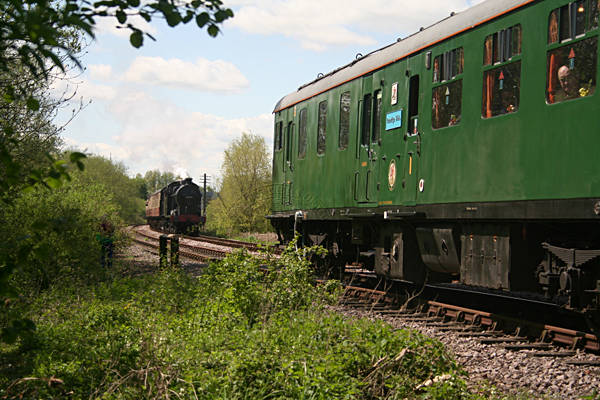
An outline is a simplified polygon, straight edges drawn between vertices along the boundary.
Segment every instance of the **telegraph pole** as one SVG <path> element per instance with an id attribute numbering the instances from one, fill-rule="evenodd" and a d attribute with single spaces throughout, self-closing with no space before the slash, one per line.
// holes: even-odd
<path id="1" fill-rule="evenodd" d="M 206 216 L 206 212 L 207 190 L 207 175 L 205 172 L 203 175 L 203 200 L 202 204 L 203 208 L 202 215 Z"/>

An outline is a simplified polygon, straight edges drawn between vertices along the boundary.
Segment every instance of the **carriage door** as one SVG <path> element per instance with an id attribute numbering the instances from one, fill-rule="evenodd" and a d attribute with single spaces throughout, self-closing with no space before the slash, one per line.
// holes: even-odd
<path id="1" fill-rule="evenodd" d="M 293 156 L 294 152 L 293 148 L 294 126 L 295 126 L 293 122 L 289 122 L 286 129 L 285 135 L 284 158 L 283 156 L 284 163 L 283 167 L 284 175 L 284 187 L 283 200 L 284 204 L 289 205 L 292 203 L 293 185 L 293 172 L 294 168 L 293 161 Z"/>
<path id="2" fill-rule="evenodd" d="M 405 205 L 415 205 L 416 199 L 418 182 L 417 181 L 421 142 L 419 122 L 419 75 L 410 76 L 409 84 L 408 112 L 407 131 L 406 133 L 407 141 L 406 150 L 407 148 L 406 162 L 403 186 L 404 190 Z"/>
<path id="3" fill-rule="evenodd" d="M 360 125 L 358 143 L 358 170 L 355 175 L 355 200 L 365 203 L 377 201 L 377 175 L 378 157 L 381 139 L 381 116 L 382 94 L 380 89 L 373 91 L 372 76 L 368 76 L 363 79 L 363 97 L 360 102 Z"/>

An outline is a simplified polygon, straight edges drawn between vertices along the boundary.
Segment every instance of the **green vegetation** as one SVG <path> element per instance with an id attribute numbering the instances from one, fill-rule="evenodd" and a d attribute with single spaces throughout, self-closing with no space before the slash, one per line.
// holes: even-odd
<path id="1" fill-rule="evenodd" d="M 260 136 L 249 133 L 243 133 L 239 139 L 233 140 L 225 151 L 224 160 L 222 166 L 222 180 L 217 198 L 212 200 L 207 206 L 207 230 L 213 230 L 220 235 L 232 236 L 242 232 L 265 232 L 271 229 L 265 217 L 269 212 L 271 203 L 271 160 L 265 140 Z"/>
<path id="2" fill-rule="evenodd" d="M 109 194 L 107 200 L 113 202 L 117 208 L 117 212 L 122 221 L 127 224 L 139 224 L 145 222 L 145 199 L 144 182 L 134 178 L 129 178 L 126 166 L 121 162 L 113 161 L 101 156 L 93 155 L 95 156 L 88 156 L 85 162 L 85 170 L 74 173 L 72 177 L 74 181 L 78 183 L 83 187 L 86 185 L 101 185 L 105 192 Z M 97 213 L 96 215 L 100 216 L 106 213 Z"/>
<path id="3" fill-rule="evenodd" d="M 54 190 L 39 187 L 20 196 L 9 206 L 4 206 L 0 212 L 0 236 L 4 238 L 0 245 L 0 259 L 8 258 L 19 247 L 30 249 L 28 253 L 21 254 L 18 267 L 13 271 L 10 280 L 21 294 L 36 294 L 59 282 L 81 279 L 91 282 L 98 279 L 100 273 L 99 268 L 100 244 L 94 239 L 100 224 L 100 215 L 105 215 L 117 226 L 119 222 L 116 216 L 117 206 L 101 184 L 89 185 L 74 182 Z"/>
<path id="4" fill-rule="evenodd" d="M 143 177 L 139 173 L 136 177 L 136 179 L 141 179 L 144 181 L 147 194 L 151 194 L 160 189 L 166 186 L 170 183 L 177 180 L 181 180 L 182 177 L 173 173 L 169 171 L 162 172 L 157 169 L 155 170 L 151 170 L 146 172 Z"/>
<path id="5" fill-rule="evenodd" d="M 12 207 L 20 207 L 25 216 L 25 193 L 42 187 L 56 189 L 71 180 L 69 163 L 82 171 L 84 154 L 76 152 L 69 154 L 69 160 L 58 160 L 61 128 L 54 125 L 52 121 L 56 112 L 67 100 L 64 93 L 62 98 L 56 99 L 49 90 L 54 79 L 63 79 L 71 68 L 82 68 L 78 57 L 83 37 L 93 38 L 96 19 L 108 17 L 116 19 L 120 27 L 130 31 L 130 44 L 137 48 L 143 46 L 144 36 L 152 37 L 132 24 L 130 17 L 139 16 L 148 22 L 163 18 L 170 27 L 195 21 L 198 27 L 214 37 L 219 33 L 219 24 L 234 15 L 220 0 L 167 1 L 113 0 L 90 1 L 84 0 L 0 0 L 0 153 L 0 223 L 11 220 Z M 72 271 L 86 272 L 84 259 L 66 256 L 61 248 L 53 248 L 55 239 L 64 244 L 89 241 L 88 230 L 78 231 L 77 224 L 63 224 L 60 218 L 87 220 L 87 216 L 76 210 L 74 218 L 64 207 L 56 214 L 53 209 L 33 223 L 21 220 L 22 226 L 10 225 L 16 230 L 4 231 L 10 236 L 2 238 L 14 244 L 13 248 L 0 247 L 0 342 L 13 342 L 17 337 L 29 335 L 35 327 L 32 321 L 15 315 L 10 306 L 20 293 L 14 285 L 16 281 L 25 281 L 25 286 L 45 288 L 53 278 L 46 265 L 55 266 L 58 259 L 59 269 L 64 270 L 68 263 Z M 36 270 L 42 282 L 32 282 L 24 271 Z M 130 210 L 121 203 L 119 211 L 128 219 Z M 97 219 L 104 219 L 101 208 L 95 210 Z M 29 203 L 28 207 L 37 207 L 36 203 Z"/>
<path id="6" fill-rule="evenodd" d="M 387 324 L 360 319 L 346 319 L 326 306 L 340 293 L 336 282 L 316 287 L 307 261 L 290 249 L 281 259 L 261 259 L 241 252 L 212 265 L 198 278 L 172 270 L 137 277 L 116 278 L 94 285 L 55 285 L 27 304 L 14 305 L 37 323 L 36 335 L 0 348 L 0 397 L 51 398 L 84 398 L 127 399 L 176 397 L 184 399 L 341 398 L 473 398 L 467 391 L 460 371 L 440 343 L 412 331 L 394 331 Z"/>

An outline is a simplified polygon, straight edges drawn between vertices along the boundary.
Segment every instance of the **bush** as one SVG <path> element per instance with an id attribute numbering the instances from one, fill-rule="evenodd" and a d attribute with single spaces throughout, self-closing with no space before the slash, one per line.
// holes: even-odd
<path id="1" fill-rule="evenodd" d="M 133 278 L 122 278 L 92 286 L 55 287 L 43 293 L 26 312 L 39 326 L 36 336 L 17 345 L 0 347 L 0 393 L 0 397 L 55 398 L 67 396 L 74 398 L 128 399 L 177 397 L 182 399 L 327 398 L 462 398 L 468 396 L 456 365 L 438 342 L 412 331 L 395 331 L 387 324 L 360 319 L 347 319 L 323 306 L 336 295 L 335 285 L 314 286 L 306 259 L 289 250 L 281 259 L 256 257 L 240 252 L 212 265 L 197 279 L 176 271 L 167 270 L 160 273 Z M 447 375 L 451 378 L 432 379 Z M 421 385 L 430 378 L 431 384 Z"/>
<path id="2" fill-rule="evenodd" d="M 13 271 L 12 278 L 20 294 L 34 294 L 62 280 L 75 278 L 95 282 L 103 272 L 100 267 L 100 245 L 96 239 L 101 219 L 105 218 L 111 220 L 113 225 L 118 225 L 119 221 L 115 216 L 115 209 L 110 196 L 99 186 L 70 184 L 57 189 L 51 190 L 39 187 L 16 198 L 12 205 L 4 207 L 0 212 L 0 236 L 4 238 L 0 246 L 0 252 L 10 254 L 18 247 L 31 249 L 30 253 L 22 252 L 18 270 Z"/>

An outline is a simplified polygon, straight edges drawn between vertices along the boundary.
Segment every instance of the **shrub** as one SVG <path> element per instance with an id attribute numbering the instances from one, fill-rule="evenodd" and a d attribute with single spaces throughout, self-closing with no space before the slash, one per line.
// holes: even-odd
<path id="1" fill-rule="evenodd" d="M 23 254 L 17 270 L 13 271 L 13 279 L 20 293 L 37 293 L 62 280 L 76 278 L 94 282 L 103 272 L 100 268 L 100 246 L 96 239 L 101 218 L 112 219 L 113 226 L 119 224 L 111 198 L 101 187 L 94 185 L 84 185 L 71 184 L 52 190 L 39 187 L 16 198 L 12 205 L 4 207 L 0 212 L 0 236 L 4 238 L 0 246 L 0 252 L 11 254 L 17 246 L 32 249 L 28 254 Z"/>

